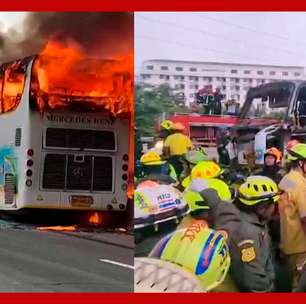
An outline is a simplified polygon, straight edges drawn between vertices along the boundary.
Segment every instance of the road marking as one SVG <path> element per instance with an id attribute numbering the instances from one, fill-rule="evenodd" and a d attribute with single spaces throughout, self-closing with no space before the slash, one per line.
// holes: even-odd
<path id="1" fill-rule="evenodd" d="M 118 262 L 106 259 L 98 259 L 102 262 L 112 264 L 123 267 L 131 269 L 134 269 L 134 266 Z"/>

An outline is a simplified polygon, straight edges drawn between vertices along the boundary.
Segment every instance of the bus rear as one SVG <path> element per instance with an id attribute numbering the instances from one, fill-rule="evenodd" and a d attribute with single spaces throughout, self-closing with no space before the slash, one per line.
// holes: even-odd
<path id="1" fill-rule="evenodd" d="M 131 187 L 131 162 L 129 158 L 132 134 L 131 126 L 132 118 L 130 103 L 132 99 L 132 79 L 128 73 L 110 73 L 111 80 L 107 86 L 112 90 L 102 95 L 98 90 L 92 92 L 55 87 L 45 89 L 42 85 L 41 77 L 38 73 L 37 58 L 19 63 L 3 67 L 5 76 L 5 69 L 10 68 L 10 74 L 16 76 L 9 79 L 3 76 L 4 87 L 15 87 L 21 74 L 23 83 L 19 85 L 18 98 L 9 90 L 6 96 L 2 95 L 1 104 L 8 103 L 14 104 L 7 112 L 1 109 L 0 126 L 4 132 L 0 140 L 0 159 L 2 163 L 0 167 L 0 180 L 3 195 L 0 201 L 0 209 L 13 210 L 28 208 L 61 209 L 107 211 L 122 211 L 126 209 L 128 200 L 128 191 Z M 107 61 L 107 67 L 112 67 L 113 63 Z M 96 74 L 95 81 L 101 81 Z M 102 79 L 107 79 L 104 74 Z"/>
<path id="2" fill-rule="evenodd" d="M 30 136 L 25 136 L 25 154 L 26 158 L 23 162 L 26 166 L 25 170 L 24 181 L 20 180 L 20 184 L 25 186 L 21 193 L 19 203 L 17 199 L 17 206 L 22 207 L 66 209 L 111 210 L 125 210 L 127 202 L 129 143 L 129 119 L 119 119 L 112 120 L 98 113 L 76 113 L 62 112 L 42 113 L 35 112 L 31 115 L 30 126 L 28 130 Z"/>

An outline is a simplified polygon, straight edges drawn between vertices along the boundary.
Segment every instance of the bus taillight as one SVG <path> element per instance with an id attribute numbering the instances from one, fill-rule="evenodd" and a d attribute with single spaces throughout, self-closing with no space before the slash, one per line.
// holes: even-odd
<path id="1" fill-rule="evenodd" d="M 123 172 L 124 171 L 128 171 L 128 165 L 126 164 L 125 163 L 122 167 Z"/>
<path id="2" fill-rule="evenodd" d="M 28 159 L 30 160 L 27 160 L 27 166 L 29 167 L 33 166 L 34 163 L 32 159 Z"/>
<path id="3" fill-rule="evenodd" d="M 34 155 L 34 150 L 32 149 L 28 149 L 27 151 L 27 155 L 31 157 Z"/>
<path id="4" fill-rule="evenodd" d="M 129 157 L 126 153 L 123 157 L 124 162 L 125 161 L 128 161 L 129 159 Z"/>
<path id="5" fill-rule="evenodd" d="M 26 179 L 26 186 L 31 187 L 32 186 L 32 182 L 29 178 L 27 181 Z"/>
<path id="6" fill-rule="evenodd" d="M 29 169 L 26 171 L 26 175 L 29 177 L 33 175 L 33 171 L 30 169 Z"/>

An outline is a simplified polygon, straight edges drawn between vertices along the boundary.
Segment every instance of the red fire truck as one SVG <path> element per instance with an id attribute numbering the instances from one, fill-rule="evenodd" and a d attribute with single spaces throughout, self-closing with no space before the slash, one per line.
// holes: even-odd
<path id="1" fill-rule="evenodd" d="M 210 157 L 218 158 L 217 147 L 217 141 L 220 134 L 225 128 L 229 128 L 233 126 L 237 123 L 237 117 L 231 116 L 208 115 L 198 114 L 175 114 L 169 117 L 170 120 L 174 122 L 178 122 L 182 123 L 185 127 L 185 134 L 190 137 L 195 147 L 204 147 Z"/>

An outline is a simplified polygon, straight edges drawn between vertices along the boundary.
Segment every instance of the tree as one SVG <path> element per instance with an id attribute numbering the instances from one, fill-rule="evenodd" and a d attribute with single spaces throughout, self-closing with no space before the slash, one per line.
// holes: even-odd
<path id="1" fill-rule="evenodd" d="M 163 113 L 170 115 L 176 112 L 182 113 L 183 112 L 189 112 L 189 109 L 183 105 L 181 100 L 178 101 L 175 97 L 176 96 L 168 85 L 163 85 L 156 88 L 147 86 L 142 86 L 136 85 L 135 90 L 135 124 L 141 136 L 154 136 L 156 133 L 154 124 L 158 118 L 161 118 Z"/>

